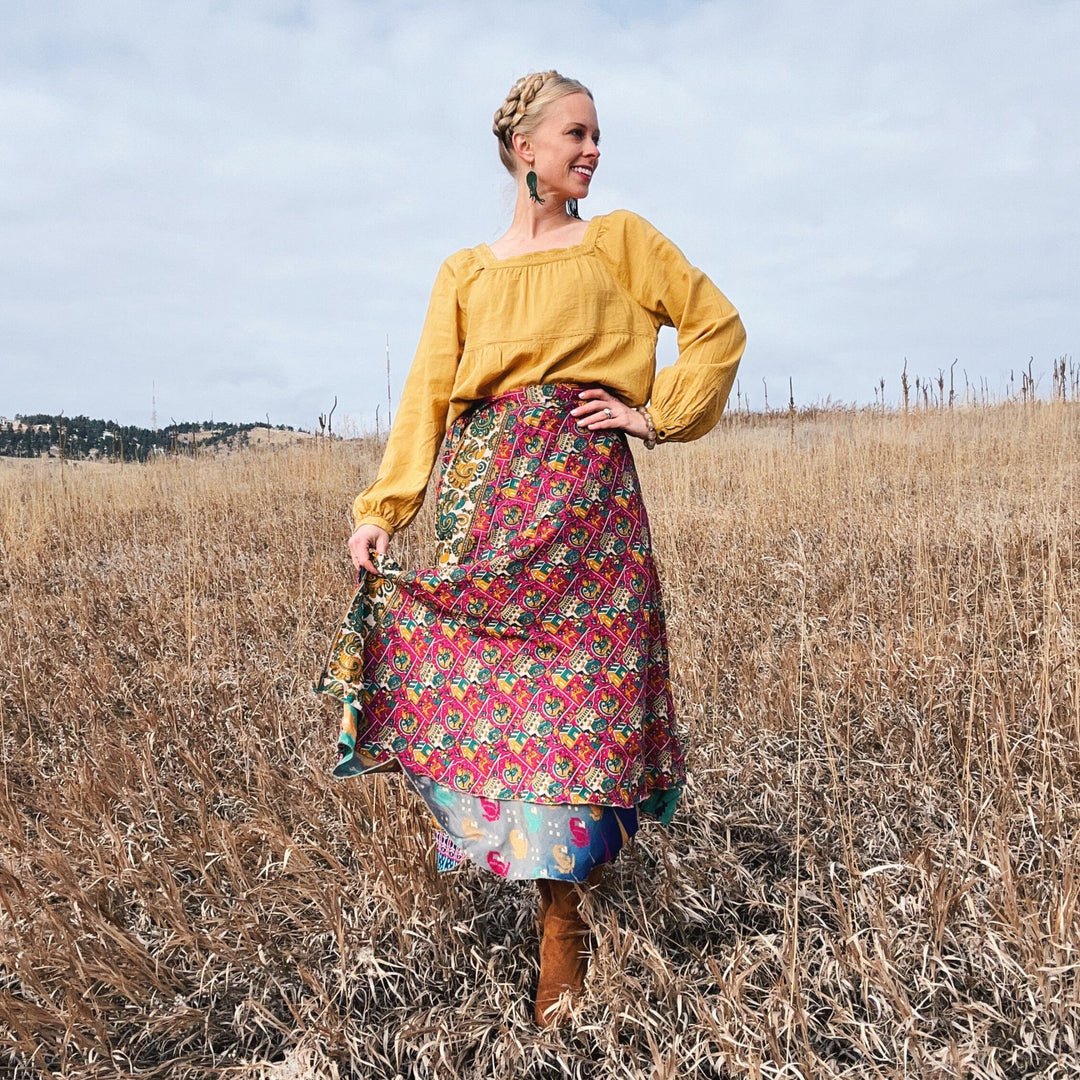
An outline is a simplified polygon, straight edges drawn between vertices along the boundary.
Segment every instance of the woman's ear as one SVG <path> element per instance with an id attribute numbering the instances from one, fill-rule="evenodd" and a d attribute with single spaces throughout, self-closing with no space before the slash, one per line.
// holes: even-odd
<path id="1" fill-rule="evenodd" d="M 532 165 L 534 160 L 534 156 L 528 136 L 524 133 L 514 132 L 511 137 L 511 144 L 514 151 L 518 158 L 528 166 Z"/>

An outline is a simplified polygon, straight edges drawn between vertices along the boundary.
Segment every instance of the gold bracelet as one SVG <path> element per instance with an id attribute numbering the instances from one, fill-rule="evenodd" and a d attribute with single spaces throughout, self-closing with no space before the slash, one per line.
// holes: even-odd
<path id="1" fill-rule="evenodd" d="M 646 449 L 651 450 L 655 448 L 657 441 L 657 433 L 651 415 L 646 407 L 644 405 L 635 407 L 635 411 L 639 412 L 645 421 L 647 430 L 646 436 L 643 441 Z"/>

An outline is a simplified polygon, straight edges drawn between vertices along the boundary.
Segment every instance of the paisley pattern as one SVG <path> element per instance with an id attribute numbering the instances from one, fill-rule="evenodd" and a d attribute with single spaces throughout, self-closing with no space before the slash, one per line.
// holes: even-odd
<path id="1" fill-rule="evenodd" d="M 466 857 L 498 876 L 517 879 L 539 877 L 583 881 L 595 866 L 612 860 L 638 828 L 638 809 L 605 806 L 547 805 L 514 800 L 499 801 L 458 793 L 425 777 L 406 773 L 409 784 L 422 796 L 439 828 L 436 845 L 438 870 L 454 870 Z"/>
<path id="2" fill-rule="evenodd" d="M 580 387 L 564 383 L 520 388 L 481 403 L 455 421 L 445 443 L 437 498 L 439 566 L 404 572 L 389 556 L 380 557 L 378 574 L 365 574 L 332 644 L 317 689 L 342 699 L 344 712 L 336 776 L 349 776 L 396 757 L 408 772 L 428 777 L 454 791 L 499 800 L 633 807 L 657 791 L 679 787 L 684 777 L 682 753 L 674 734 L 663 612 L 646 517 L 630 452 L 622 432 L 582 432 L 569 415 Z"/>

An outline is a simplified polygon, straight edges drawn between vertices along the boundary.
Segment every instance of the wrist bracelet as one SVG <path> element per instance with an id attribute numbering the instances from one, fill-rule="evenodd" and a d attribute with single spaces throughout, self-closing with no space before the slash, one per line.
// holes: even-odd
<path id="1" fill-rule="evenodd" d="M 639 412 L 645 421 L 647 430 L 646 436 L 643 441 L 646 449 L 651 451 L 656 446 L 657 440 L 657 433 L 651 415 L 646 407 L 644 405 L 635 407 L 635 411 Z"/>

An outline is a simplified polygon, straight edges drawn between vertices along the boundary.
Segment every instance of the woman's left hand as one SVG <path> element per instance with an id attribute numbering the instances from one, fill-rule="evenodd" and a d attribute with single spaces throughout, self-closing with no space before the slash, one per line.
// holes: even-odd
<path id="1" fill-rule="evenodd" d="M 590 388 L 582 391 L 577 395 L 581 403 L 569 412 L 575 418 L 579 427 L 589 430 L 621 430 L 634 437 L 645 439 L 648 434 L 648 428 L 644 418 L 636 409 L 632 408 L 603 388 Z"/>

